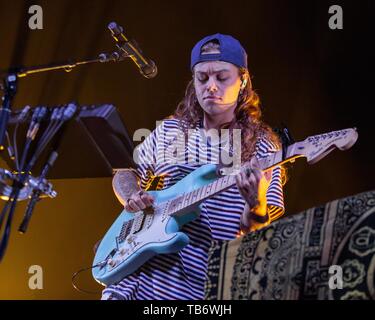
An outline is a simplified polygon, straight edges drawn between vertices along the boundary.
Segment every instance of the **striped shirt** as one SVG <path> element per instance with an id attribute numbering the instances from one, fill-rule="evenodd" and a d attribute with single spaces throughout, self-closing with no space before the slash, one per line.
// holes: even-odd
<path id="1" fill-rule="evenodd" d="M 157 255 L 151 259 L 135 272 L 116 284 L 110 285 L 104 289 L 102 299 L 176 300 L 194 300 L 203 299 L 207 271 L 208 253 L 212 239 L 229 240 L 236 238 L 240 233 L 240 218 L 246 202 L 241 196 L 236 184 L 228 189 L 219 193 L 204 201 L 201 205 L 201 213 L 198 218 L 184 225 L 181 230 L 189 236 L 190 243 L 177 253 Z M 202 165 L 208 163 L 219 163 L 219 154 L 225 149 L 231 154 L 231 144 L 220 143 L 217 147 L 203 133 L 199 126 L 190 132 L 187 140 L 178 138 L 181 127 L 179 120 L 169 119 L 162 122 L 137 148 L 138 166 L 136 173 L 140 180 L 142 189 L 146 189 L 151 177 L 158 176 L 164 176 L 163 189 L 168 188 Z M 281 180 L 281 167 L 275 167 L 272 171 L 272 179 L 266 195 L 271 221 L 281 216 L 284 211 L 283 191 Z M 264 138 L 257 142 L 254 154 L 259 160 L 279 150 L 274 144 Z"/>

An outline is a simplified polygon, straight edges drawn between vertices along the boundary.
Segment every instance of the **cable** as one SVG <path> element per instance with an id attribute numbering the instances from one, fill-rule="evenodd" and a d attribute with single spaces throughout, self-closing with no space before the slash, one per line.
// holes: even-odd
<path id="1" fill-rule="evenodd" d="M 39 143 L 36 149 L 35 154 L 31 161 L 31 163 L 33 163 L 37 157 L 38 157 L 49 142 L 51 139 L 62 126 L 63 124 L 72 118 L 75 114 L 78 108 L 76 104 L 74 103 L 70 103 L 66 106 L 64 106 L 60 108 L 57 108 L 53 111 L 56 112 L 53 117 L 52 115 L 51 119 L 55 119 L 57 121 L 54 126 L 54 127 L 51 128 L 49 132 L 44 134 Z"/>
<path id="2" fill-rule="evenodd" d="M 41 119 L 40 115 L 41 116 L 44 116 L 46 109 L 45 107 L 36 107 L 34 111 L 32 117 L 32 119 L 29 125 L 29 127 L 27 131 L 26 138 L 24 145 L 24 147 L 21 158 L 19 164 L 19 172 L 24 171 L 24 166 L 28 152 L 32 142 L 34 139 L 38 130 L 39 130 L 39 123 Z"/>
<path id="3" fill-rule="evenodd" d="M 9 201 L 7 201 L 2 210 L 0 216 L 0 232 L 2 227 L 2 226 L 4 218 L 5 218 L 7 210 L 9 206 L 10 202 L 9 199 L 10 201 L 10 196 L 8 200 Z"/>
<path id="4" fill-rule="evenodd" d="M 17 201 L 21 188 L 21 186 L 24 182 L 27 176 L 27 174 L 23 174 L 25 175 L 21 175 L 20 183 L 15 181 L 13 186 L 13 190 L 6 205 L 5 204 L 4 208 L 7 208 L 9 203 L 11 203 L 11 206 L 8 215 L 5 227 L 5 229 L 2 236 L 0 240 L 0 262 L 4 256 L 7 246 L 11 229 L 12 220 L 14 214 Z M 6 216 L 5 215 L 6 211 L 3 210 L 1 219 Z M 4 216 L 3 214 L 4 211 Z M 3 222 L 2 220 L 1 223 Z"/>
<path id="5" fill-rule="evenodd" d="M 17 122 L 15 126 L 14 132 L 13 135 L 13 147 L 15 155 L 15 163 L 17 172 L 20 172 L 20 165 L 18 155 L 17 139 L 17 133 L 19 125 L 19 122 Z"/>
<path id="6" fill-rule="evenodd" d="M 20 172 L 20 163 L 18 155 L 17 137 L 17 133 L 19 126 L 20 123 L 26 121 L 28 114 L 31 110 L 31 107 L 27 105 L 27 107 L 26 105 L 18 116 L 17 120 L 13 134 L 13 146 L 15 158 L 14 159 L 16 167 L 17 172 Z"/>
<path id="7" fill-rule="evenodd" d="M 101 292 L 102 291 L 93 292 L 95 291 L 90 291 L 82 289 L 79 288 L 74 282 L 74 280 L 78 274 L 84 271 L 86 271 L 102 265 L 106 263 L 106 260 L 105 260 L 93 266 L 84 268 L 79 270 L 73 274 L 71 281 L 74 288 L 75 289 L 80 292 L 82 293 L 91 294 L 100 294 Z"/>
<path id="8" fill-rule="evenodd" d="M 51 116 L 51 120 L 47 127 L 44 131 L 42 137 L 39 139 L 37 147 L 35 151 L 35 156 L 36 158 L 38 153 L 39 154 L 44 147 L 44 145 L 48 142 L 55 131 L 59 121 L 59 113 L 61 109 L 58 107 L 53 109 Z"/>
<path id="9" fill-rule="evenodd" d="M 11 143 L 10 136 L 7 130 L 6 129 L 5 133 L 7 141 L 8 147 L 7 146 L 8 154 L 11 160 L 15 161 L 15 159 L 14 148 L 13 148 Z"/>

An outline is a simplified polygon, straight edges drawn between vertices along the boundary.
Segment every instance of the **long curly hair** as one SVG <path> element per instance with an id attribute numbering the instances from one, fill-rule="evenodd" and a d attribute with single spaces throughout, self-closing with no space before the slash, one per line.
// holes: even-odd
<path id="1" fill-rule="evenodd" d="M 242 154 L 241 156 L 242 162 L 249 160 L 253 154 L 255 150 L 256 143 L 259 139 L 266 138 L 276 145 L 277 149 L 281 147 L 281 143 L 279 137 L 272 129 L 272 128 L 261 120 L 262 115 L 260 102 L 260 98 L 252 86 L 251 78 L 249 72 L 246 68 L 239 68 L 239 74 L 242 80 L 247 79 L 246 87 L 240 92 L 237 105 L 234 111 L 234 117 L 232 121 L 223 125 L 222 128 L 241 129 L 241 148 Z M 189 81 L 186 88 L 184 97 L 178 105 L 172 117 L 181 121 L 183 131 L 186 133 L 188 129 L 196 127 L 203 118 L 203 110 L 197 99 L 194 84 L 194 74 L 193 79 Z M 214 50 L 220 50 L 219 44 L 214 42 L 209 42 L 202 47 L 202 52 L 208 53 Z"/>

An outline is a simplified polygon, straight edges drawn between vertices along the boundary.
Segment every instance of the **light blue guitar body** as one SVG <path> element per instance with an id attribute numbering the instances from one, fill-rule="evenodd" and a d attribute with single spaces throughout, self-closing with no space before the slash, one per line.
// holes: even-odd
<path id="1" fill-rule="evenodd" d="M 155 199 L 154 206 L 155 210 L 151 213 L 141 211 L 136 213 L 130 213 L 124 210 L 109 229 L 102 240 L 98 248 L 94 259 L 92 273 L 95 280 L 104 285 L 108 285 L 116 283 L 135 271 L 149 259 L 158 254 L 173 253 L 178 251 L 188 244 L 189 240 L 188 236 L 180 230 L 183 225 L 197 218 L 200 213 L 199 202 L 187 207 L 171 215 L 166 214 L 167 209 L 170 208 L 171 201 L 185 193 L 193 191 L 214 181 L 218 178 L 216 171 L 216 165 L 210 164 L 200 167 L 191 173 L 171 187 L 167 189 L 159 191 L 148 191 Z"/>

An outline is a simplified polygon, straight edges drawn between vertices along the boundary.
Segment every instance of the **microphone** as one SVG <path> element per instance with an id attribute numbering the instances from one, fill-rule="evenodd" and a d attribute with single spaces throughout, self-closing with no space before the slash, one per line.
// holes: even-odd
<path id="1" fill-rule="evenodd" d="M 25 122 L 27 118 L 27 116 L 29 112 L 31 109 L 32 108 L 28 105 L 26 105 L 19 114 L 17 118 L 17 122 Z"/>
<path id="2" fill-rule="evenodd" d="M 34 140 L 37 133 L 39 129 L 40 125 L 40 123 L 47 113 L 47 108 L 45 107 L 37 107 L 34 111 L 31 121 L 29 129 L 27 132 L 27 138 L 29 138 L 32 140 Z"/>
<path id="3" fill-rule="evenodd" d="M 22 235 L 26 232 L 32 213 L 36 204 L 40 199 L 41 191 L 40 189 L 34 189 L 30 200 L 27 206 L 27 208 L 23 219 L 18 229 L 18 230 Z M 58 155 L 57 151 L 53 151 L 50 155 L 47 162 L 43 168 L 41 174 L 39 178 L 39 182 L 42 183 L 46 176 L 49 170 L 53 165 Z"/>
<path id="4" fill-rule="evenodd" d="M 108 26 L 112 36 L 116 42 L 116 46 L 124 53 L 126 57 L 130 57 L 138 67 L 141 74 L 148 79 L 153 78 L 157 75 L 157 66 L 152 60 L 145 57 L 140 49 L 135 42 L 129 41 L 123 32 L 123 28 L 115 23 L 116 22 L 111 22 Z"/>

